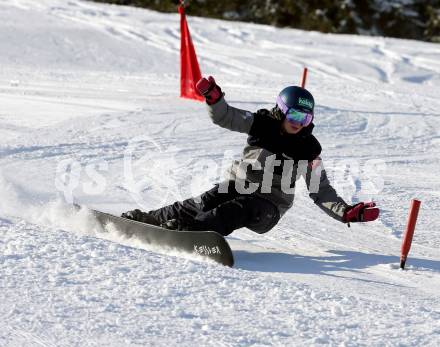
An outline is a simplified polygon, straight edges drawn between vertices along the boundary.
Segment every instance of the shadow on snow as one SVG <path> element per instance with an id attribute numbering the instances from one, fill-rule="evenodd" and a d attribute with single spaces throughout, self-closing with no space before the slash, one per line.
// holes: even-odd
<path id="1" fill-rule="evenodd" d="M 328 252 L 334 255 L 326 256 L 306 256 L 283 253 L 273 253 L 269 252 L 257 253 L 253 253 L 241 250 L 234 253 L 237 268 L 251 271 L 293 273 L 332 275 L 332 272 L 350 271 L 351 272 L 362 272 L 362 270 L 373 266 L 380 265 L 394 264 L 397 269 L 400 262 L 399 257 L 386 255 L 365 253 L 352 251 L 344 251 L 332 250 Z M 440 261 L 414 258 L 410 256 L 407 261 L 406 267 L 412 270 L 428 270 L 440 272 Z"/>

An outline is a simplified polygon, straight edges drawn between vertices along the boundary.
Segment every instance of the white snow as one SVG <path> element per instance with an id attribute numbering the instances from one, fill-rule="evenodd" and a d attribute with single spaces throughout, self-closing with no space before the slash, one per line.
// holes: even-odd
<path id="1" fill-rule="evenodd" d="M 76 0 L 2 0 L 0 8 L 0 346 L 260 346 L 268 345 L 395 346 L 438 346 L 440 342 L 440 181 L 438 176 L 440 160 L 440 45 L 387 38 L 324 34 L 250 24 L 189 17 L 190 28 L 203 74 L 213 74 L 232 105 L 252 111 L 273 105 L 277 92 L 286 85 L 299 83 L 303 66 L 310 68 L 307 85 L 317 103 L 315 134 L 323 145 L 323 159 L 334 185 L 348 203 L 373 199 L 381 207 L 381 218 L 376 222 L 348 227 L 328 218 L 309 199 L 303 183 L 298 186 L 295 204 L 275 229 L 262 236 L 242 229 L 228 237 L 237 262 L 234 269 L 153 249 L 112 232 L 104 234 L 93 225 L 85 211 L 75 215 L 62 200 L 68 199 L 115 214 L 137 207 L 149 209 L 202 192 L 215 182 L 233 157 L 238 157 L 247 137 L 218 128 L 210 122 L 204 104 L 179 98 L 179 14 L 162 14 L 146 10 L 98 4 Z M 422 206 L 406 271 L 398 269 L 401 240 L 412 198 L 421 199 Z"/>

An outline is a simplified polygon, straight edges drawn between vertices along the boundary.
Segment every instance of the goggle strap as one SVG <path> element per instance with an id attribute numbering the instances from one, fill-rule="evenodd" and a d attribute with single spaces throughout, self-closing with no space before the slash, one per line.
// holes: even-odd
<path id="1" fill-rule="evenodd" d="M 284 114 L 286 115 L 289 109 L 289 107 L 285 104 L 280 96 L 278 96 L 276 102 L 278 106 L 283 113 Z"/>

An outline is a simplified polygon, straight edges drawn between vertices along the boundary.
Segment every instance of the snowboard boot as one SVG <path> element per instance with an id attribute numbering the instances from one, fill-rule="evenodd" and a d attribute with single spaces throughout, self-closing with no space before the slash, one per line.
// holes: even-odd
<path id="1" fill-rule="evenodd" d="M 173 230 L 177 230 L 178 228 L 178 224 L 176 219 L 170 219 L 165 222 L 160 224 L 161 227 L 166 229 Z"/>
<path id="2" fill-rule="evenodd" d="M 137 209 L 130 211 L 123 213 L 122 213 L 121 217 L 140 222 L 152 225 L 159 226 L 161 225 L 160 221 L 157 218 L 150 214 L 146 212 L 142 212 L 141 210 Z"/>

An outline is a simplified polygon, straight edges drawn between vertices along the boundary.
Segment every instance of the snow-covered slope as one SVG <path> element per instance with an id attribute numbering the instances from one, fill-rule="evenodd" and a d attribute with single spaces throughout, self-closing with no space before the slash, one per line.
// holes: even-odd
<path id="1" fill-rule="evenodd" d="M 95 231 L 83 215 L 70 215 L 62 201 L 67 198 L 114 214 L 140 206 L 148 210 L 208 189 L 233 157 L 239 156 L 246 137 L 218 128 L 209 121 L 204 104 L 179 98 L 179 16 L 73 0 L 2 0 L 0 8 L 0 346 L 137 346 L 156 345 L 201 346 L 299 345 L 438 346 L 440 342 L 440 202 L 439 166 L 440 162 L 440 45 L 382 38 L 322 34 L 190 17 L 189 23 L 203 73 L 214 75 L 232 105 L 252 111 L 273 105 L 277 93 L 284 85 L 298 83 L 304 64 L 310 68 L 308 87 L 318 102 L 315 133 L 323 145 L 323 158 L 335 186 L 348 203 L 372 198 L 383 210 L 379 221 L 349 228 L 325 216 L 309 199 L 303 184 L 298 186 L 295 204 L 274 230 L 262 236 L 242 229 L 229 237 L 237 262 L 234 269 L 151 250 L 115 234 L 105 236 Z M 397 270 L 401 239 L 411 198 L 423 200 L 407 271 Z"/>

